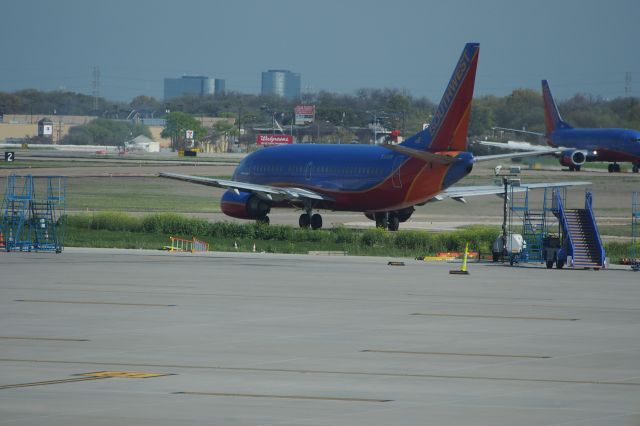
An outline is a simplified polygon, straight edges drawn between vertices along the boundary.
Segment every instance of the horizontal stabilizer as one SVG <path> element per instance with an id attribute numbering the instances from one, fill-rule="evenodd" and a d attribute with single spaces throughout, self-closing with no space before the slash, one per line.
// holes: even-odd
<path id="1" fill-rule="evenodd" d="M 398 152 L 411 157 L 420 159 L 424 161 L 431 162 L 438 164 L 450 164 L 458 160 L 454 157 L 436 154 L 407 147 L 400 145 L 383 144 L 382 146 L 388 149 L 393 151 Z"/>

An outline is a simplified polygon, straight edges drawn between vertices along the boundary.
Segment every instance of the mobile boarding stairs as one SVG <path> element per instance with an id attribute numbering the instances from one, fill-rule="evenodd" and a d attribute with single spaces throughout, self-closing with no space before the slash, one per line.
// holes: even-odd
<path id="1" fill-rule="evenodd" d="M 565 209 L 560 192 L 556 190 L 554 197 L 553 213 L 558 219 L 563 235 L 562 245 L 557 252 L 556 267 L 561 268 L 565 265 L 575 268 L 592 269 L 598 269 L 605 268 L 605 251 L 600 236 L 592 207 L 592 193 L 588 191 L 585 194 L 585 204 L 583 209 Z"/>

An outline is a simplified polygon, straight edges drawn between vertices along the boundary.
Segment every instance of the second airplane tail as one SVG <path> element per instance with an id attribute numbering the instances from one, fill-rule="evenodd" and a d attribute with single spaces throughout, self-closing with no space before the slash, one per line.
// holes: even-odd
<path id="1" fill-rule="evenodd" d="M 558 129 L 566 128 L 567 129 L 572 127 L 564 121 L 562 119 L 554 99 L 551 93 L 547 80 L 542 80 L 542 87 L 544 107 L 544 112 L 546 129 L 547 135 Z"/>
<path id="2" fill-rule="evenodd" d="M 413 149 L 433 152 L 444 151 L 467 151 L 467 135 L 471 108 L 479 50 L 479 43 L 467 43 L 464 48 L 447 87 L 428 128 L 407 139 L 401 145 Z"/>

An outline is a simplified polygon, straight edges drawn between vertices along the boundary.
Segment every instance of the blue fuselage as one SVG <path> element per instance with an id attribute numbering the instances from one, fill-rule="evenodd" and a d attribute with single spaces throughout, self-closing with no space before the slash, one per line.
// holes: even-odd
<path id="1" fill-rule="evenodd" d="M 608 161 L 612 162 L 619 161 L 631 162 L 640 164 L 640 132 L 634 130 L 611 128 L 606 129 L 588 128 L 570 128 L 568 129 L 557 129 L 547 136 L 547 141 L 549 145 L 556 147 L 562 147 L 587 151 L 587 161 Z"/>
<path id="2" fill-rule="evenodd" d="M 326 209 L 367 212 L 399 209 L 423 203 L 462 178 L 471 171 L 473 156 L 467 152 L 457 153 L 457 161 L 449 165 L 434 164 L 391 151 L 381 146 L 361 145 L 330 145 L 294 144 L 261 149 L 246 157 L 235 170 L 233 180 L 241 182 L 265 185 L 306 189 L 322 194 L 333 201 L 321 203 L 318 207 Z M 234 196 L 225 194 L 228 201 Z"/>

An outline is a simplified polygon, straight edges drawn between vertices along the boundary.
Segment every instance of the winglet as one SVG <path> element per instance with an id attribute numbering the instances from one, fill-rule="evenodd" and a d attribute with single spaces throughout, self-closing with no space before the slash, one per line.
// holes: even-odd
<path id="1" fill-rule="evenodd" d="M 447 87 L 428 128 L 407 139 L 402 145 L 413 149 L 426 150 L 433 152 L 442 151 L 467 151 L 467 134 L 471 108 L 479 50 L 479 43 L 467 43 L 464 48 Z"/>

